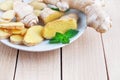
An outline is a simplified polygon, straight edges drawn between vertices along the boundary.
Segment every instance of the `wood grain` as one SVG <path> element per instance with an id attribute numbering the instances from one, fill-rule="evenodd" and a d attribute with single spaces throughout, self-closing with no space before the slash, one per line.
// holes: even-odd
<path id="1" fill-rule="evenodd" d="M 108 67 L 108 71 L 110 80 L 120 80 L 120 0 L 117 0 L 113 1 L 115 0 L 110 0 L 107 5 L 106 8 L 107 12 L 110 14 L 113 21 L 113 25 L 112 29 L 108 32 L 109 33 L 103 34 L 103 41 L 105 49 L 106 58 Z"/>
<path id="2" fill-rule="evenodd" d="M 80 37 L 77 41 L 72 44 L 68 46 L 63 48 L 62 58 L 63 70 L 63 80 L 107 80 L 106 69 L 104 59 L 103 50 L 101 41 L 100 34 L 99 34 L 95 31 L 92 29 L 88 28 L 82 37 Z"/>
<path id="3" fill-rule="evenodd" d="M 55 51 L 48 52 L 38 53 L 33 53 L 20 51 L 19 55 L 17 68 L 16 71 L 16 75 L 15 80 L 58 80 L 62 79 L 60 77 L 61 70 L 60 72 L 60 52 L 59 50 L 55 50 Z"/>
<path id="4" fill-rule="evenodd" d="M 15 65 L 16 61 L 17 50 L 10 48 L 0 43 L 0 80 L 13 80 L 14 74 Z"/>

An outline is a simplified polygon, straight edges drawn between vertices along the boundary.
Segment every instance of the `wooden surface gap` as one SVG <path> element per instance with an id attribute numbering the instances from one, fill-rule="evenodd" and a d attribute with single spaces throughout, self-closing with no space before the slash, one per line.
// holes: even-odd
<path id="1" fill-rule="evenodd" d="M 109 74 L 107 61 L 106 56 L 105 48 L 103 40 L 103 35 L 101 33 L 101 41 L 103 49 L 103 52 L 105 64 L 107 77 L 107 80 L 111 80 L 109 78 Z"/>
<path id="2" fill-rule="evenodd" d="M 18 60 L 19 54 L 19 50 L 17 50 L 16 60 L 14 72 L 13 80 L 15 80 L 15 78 L 17 67 Z"/>
<path id="3" fill-rule="evenodd" d="M 63 71 L 62 67 L 63 69 L 62 63 L 63 59 L 62 61 L 62 48 L 60 48 L 60 65 L 61 69 L 60 67 L 61 76 L 61 80 L 63 80 L 63 72 L 62 69 Z"/>

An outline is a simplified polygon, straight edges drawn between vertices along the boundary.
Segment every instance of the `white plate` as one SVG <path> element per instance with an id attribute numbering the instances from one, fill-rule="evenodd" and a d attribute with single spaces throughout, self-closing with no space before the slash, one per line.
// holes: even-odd
<path id="1" fill-rule="evenodd" d="M 9 42 L 9 39 L 4 39 L 6 40 L 1 40 L 2 43 L 10 47 L 21 50 L 25 51 L 36 52 L 48 51 L 60 48 L 67 45 L 69 44 L 49 44 L 49 40 L 46 40 L 39 44 L 35 46 L 29 47 L 23 45 L 19 45 L 11 44 L 13 43 Z M 79 14 L 79 17 L 80 19 L 78 23 L 78 28 L 79 32 L 76 36 L 71 39 L 70 43 L 71 43 L 80 37 L 85 30 L 87 26 L 86 23 L 86 16 L 82 13 L 78 11 L 74 10 L 72 10 L 68 13 L 74 12 Z"/>

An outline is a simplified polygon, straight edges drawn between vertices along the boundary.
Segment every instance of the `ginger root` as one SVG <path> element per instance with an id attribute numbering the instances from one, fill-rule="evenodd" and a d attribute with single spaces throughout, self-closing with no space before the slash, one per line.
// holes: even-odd
<path id="1" fill-rule="evenodd" d="M 26 3 L 24 3 L 20 1 L 14 1 L 14 10 L 16 13 L 17 21 L 20 21 L 24 23 L 26 27 L 30 27 L 37 24 L 38 23 L 38 19 L 36 15 L 34 13 L 33 7 L 29 5 Z"/>
<path id="2" fill-rule="evenodd" d="M 101 33 L 105 33 L 106 32 L 110 29 L 112 25 L 111 20 L 110 18 L 102 8 L 102 5 L 103 4 L 104 0 L 41 0 L 39 0 L 44 2 L 47 3 L 57 5 L 59 7 L 60 11 L 61 9 L 65 11 L 66 8 L 66 11 L 68 7 L 65 7 L 68 6 L 71 8 L 73 8 L 81 11 L 85 13 L 87 17 L 87 24 L 88 26 L 93 28 L 97 31 Z M 99 2 L 103 1 L 102 2 L 102 4 Z"/>

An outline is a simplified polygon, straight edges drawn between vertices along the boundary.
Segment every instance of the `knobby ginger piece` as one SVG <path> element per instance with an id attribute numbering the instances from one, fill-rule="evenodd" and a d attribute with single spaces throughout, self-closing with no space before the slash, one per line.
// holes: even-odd
<path id="1" fill-rule="evenodd" d="M 37 16 L 40 16 L 41 12 L 41 10 L 34 10 L 34 14 Z"/>
<path id="2" fill-rule="evenodd" d="M 41 20 L 42 18 L 42 20 L 45 24 L 49 22 L 53 21 L 59 18 L 65 14 L 62 12 L 56 11 L 49 8 L 45 8 L 45 9 L 41 11 L 40 18 Z"/>
<path id="3" fill-rule="evenodd" d="M 0 28 L 9 29 L 19 29 L 20 30 L 24 28 L 24 24 L 20 22 L 10 22 L 8 23 L 0 23 Z"/>
<path id="4" fill-rule="evenodd" d="M 65 10 L 69 9 L 69 7 L 68 3 L 64 2 L 57 2 L 56 6 L 58 7 L 60 11 L 67 11 Z"/>
<path id="5" fill-rule="evenodd" d="M 24 23 L 26 27 L 30 27 L 37 24 L 38 22 L 38 17 L 34 14 L 33 7 L 29 5 L 26 3 L 21 2 L 19 1 L 15 1 L 14 4 L 14 10 L 16 14 L 17 20 L 18 21 L 20 21 Z"/>
<path id="6" fill-rule="evenodd" d="M 23 38 L 25 38 L 21 35 L 14 35 L 10 36 L 10 42 L 12 42 L 14 44 L 22 44 L 23 42 Z"/>
<path id="7" fill-rule="evenodd" d="M 11 34 L 10 33 L 5 31 L 1 29 L 0 30 L 0 39 L 5 39 L 9 38 Z"/>
<path id="8" fill-rule="evenodd" d="M 9 10 L 5 12 L 4 12 L 1 17 L 3 20 L 10 21 L 15 18 L 15 14 L 14 10 Z"/>
<path id="9" fill-rule="evenodd" d="M 44 3 L 40 2 L 36 0 L 34 0 L 30 3 L 29 3 L 32 7 L 33 5 L 34 10 L 41 10 L 47 7 L 48 6 Z"/>
<path id="10" fill-rule="evenodd" d="M 41 33 L 43 29 L 43 27 L 39 25 L 37 26 L 33 26 L 28 29 L 27 32 L 24 37 L 23 41 L 26 46 L 34 46 L 38 44 L 43 41 L 43 37 L 42 37 Z"/>
<path id="11" fill-rule="evenodd" d="M 101 33 L 105 33 L 107 31 L 111 28 L 112 24 L 110 17 L 103 11 L 102 7 L 100 7 L 96 4 L 94 4 L 90 6 L 87 6 L 86 10 L 85 8 L 85 12 L 87 15 L 87 22 L 88 26 L 92 27 L 93 28 L 97 31 Z"/>
<path id="12" fill-rule="evenodd" d="M 64 16 L 61 18 L 57 20 L 50 22 L 47 24 L 46 25 L 43 30 L 43 37 L 47 39 L 50 39 L 54 37 L 56 33 L 56 32 L 65 33 L 67 30 L 72 29 L 77 29 L 77 22 L 78 16 L 75 14 L 69 14 L 65 16 Z"/>
<path id="13" fill-rule="evenodd" d="M 23 19 L 20 21 L 25 24 L 25 26 L 29 28 L 30 27 L 37 24 L 38 23 L 38 19 L 36 15 L 33 13 L 32 13 L 28 15 Z"/>

